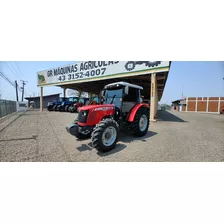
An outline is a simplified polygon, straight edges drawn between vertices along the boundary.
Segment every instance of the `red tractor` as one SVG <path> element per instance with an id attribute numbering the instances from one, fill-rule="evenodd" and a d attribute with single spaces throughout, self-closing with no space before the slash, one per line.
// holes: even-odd
<path id="1" fill-rule="evenodd" d="M 78 111 L 78 108 L 83 106 L 86 105 L 86 104 L 89 100 L 89 98 L 79 98 L 77 102 L 76 102 L 68 108 L 68 112 L 69 112 L 73 113 Z"/>
<path id="2" fill-rule="evenodd" d="M 77 120 L 75 120 L 73 124 L 67 126 L 66 128 L 67 132 L 73 135 L 79 139 L 83 139 L 87 138 L 91 136 L 92 146 L 101 152 L 107 152 L 114 148 L 118 140 L 118 131 L 120 130 L 136 136 L 141 137 L 147 133 L 149 125 L 149 105 L 141 102 L 140 90 L 144 89 L 142 87 L 124 82 L 111 83 L 113 84 L 106 85 L 101 93 L 101 98 L 102 104 L 98 105 L 90 105 L 79 108 L 79 112 Z"/>

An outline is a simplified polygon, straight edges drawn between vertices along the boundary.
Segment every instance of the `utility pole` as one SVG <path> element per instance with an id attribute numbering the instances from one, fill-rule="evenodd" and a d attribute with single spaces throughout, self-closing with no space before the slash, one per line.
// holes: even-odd
<path id="1" fill-rule="evenodd" d="M 15 81 L 16 93 L 16 97 L 17 103 L 19 101 L 18 96 L 18 85 L 17 81 Z"/>
<path id="2" fill-rule="evenodd" d="M 22 84 L 23 87 L 21 87 L 22 91 L 22 101 L 23 103 L 24 95 L 24 86 L 25 86 L 27 81 L 21 80 Z"/>

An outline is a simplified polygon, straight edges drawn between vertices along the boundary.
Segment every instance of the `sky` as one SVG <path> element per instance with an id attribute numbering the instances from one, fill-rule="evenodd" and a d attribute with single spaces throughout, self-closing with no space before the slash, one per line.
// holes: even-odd
<path id="1" fill-rule="evenodd" d="M 182 98 L 182 93 L 184 97 L 203 96 L 201 97 L 210 96 L 224 96 L 224 62 L 192 62 L 172 61 L 166 85 L 163 95 L 160 103 L 165 103 L 169 104 L 174 100 Z M 24 80 L 28 82 L 25 87 L 25 96 L 37 96 L 41 90 L 37 86 L 37 82 L 36 73 L 39 71 L 53 68 L 64 65 L 74 63 L 71 61 L 55 61 L 51 62 L 47 61 L 41 62 L 31 62 L 33 61 L 25 62 L 4 62 L 0 61 L 0 70 L 13 82 L 17 79 L 19 86 L 22 86 L 20 80 Z M 0 91 L 1 99 L 15 100 L 16 98 L 15 89 L 0 76 Z M 63 93 L 62 89 L 59 87 L 44 87 L 44 94 L 46 95 L 56 93 Z M 21 100 L 21 92 L 19 92 L 19 97 Z"/>

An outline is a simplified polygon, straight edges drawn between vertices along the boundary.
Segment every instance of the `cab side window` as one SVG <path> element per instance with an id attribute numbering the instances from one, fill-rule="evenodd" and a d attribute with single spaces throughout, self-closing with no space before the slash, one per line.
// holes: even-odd
<path id="1" fill-rule="evenodd" d="M 84 103 L 84 99 L 82 97 L 79 101 L 79 103 L 85 104 Z"/>
<path id="2" fill-rule="evenodd" d="M 129 87 L 129 91 L 127 96 L 126 94 L 123 99 L 124 101 L 129 102 L 137 102 L 139 99 L 139 90 L 131 87 Z"/>

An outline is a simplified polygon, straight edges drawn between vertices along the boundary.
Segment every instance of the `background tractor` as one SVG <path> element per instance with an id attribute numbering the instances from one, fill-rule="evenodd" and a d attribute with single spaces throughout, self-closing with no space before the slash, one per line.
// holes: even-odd
<path id="1" fill-rule="evenodd" d="M 74 105 L 69 108 L 69 112 L 74 113 L 74 112 L 78 112 L 78 109 L 83 106 L 86 105 L 95 105 L 99 103 L 99 101 L 98 97 L 94 97 L 90 100 L 89 98 L 80 98 L 79 102 L 74 104 Z"/>
<path id="2" fill-rule="evenodd" d="M 57 110 L 59 111 L 63 111 L 68 112 L 69 107 L 75 103 L 77 103 L 79 99 L 78 97 L 69 97 L 68 99 L 64 101 L 59 105 L 58 106 Z"/>
<path id="3" fill-rule="evenodd" d="M 79 139 L 83 139 L 87 138 L 91 136 L 92 146 L 101 152 L 106 152 L 114 148 L 118 140 L 118 131 L 120 130 L 125 132 L 139 137 L 143 136 L 147 133 L 149 124 L 149 105 L 142 103 L 140 92 L 143 88 L 139 86 L 130 84 L 125 82 L 119 82 L 106 85 L 101 93 L 101 100 L 102 104 L 98 105 L 91 105 L 80 107 L 78 117 L 74 122 L 74 123 L 67 126 L 66 127 L 67 132 L 73 135 Z"/>
<path id="4" fill-rule="evenodd" d="M 89 100 L 89 98 L 86 98 L 80 97 L 77 102 L 76 102 L 69 107 L 68 110 L 68 111 L 72 113 L 77 112 L 78 108 L 83 106 L 86 105 L 86 104 Z"/>
<path id="5" fill-rule="evenodd" d="M 56 100 L 52 102 L 48 102 L 48 103 L 47 107 L 48 111 L 57 111 L 58 105 L 61 105 L 64 101 L 68 100 L 68 98 L 62 97 L 60 97 L 59 100 Z"/>

